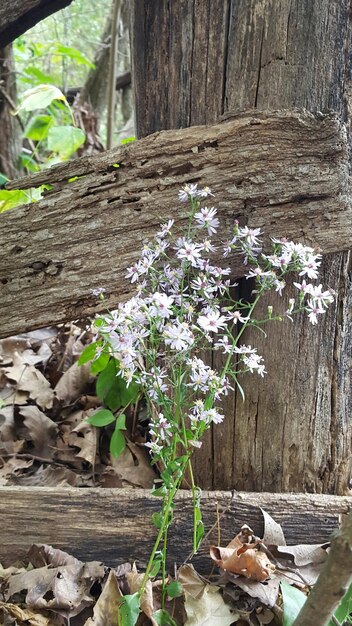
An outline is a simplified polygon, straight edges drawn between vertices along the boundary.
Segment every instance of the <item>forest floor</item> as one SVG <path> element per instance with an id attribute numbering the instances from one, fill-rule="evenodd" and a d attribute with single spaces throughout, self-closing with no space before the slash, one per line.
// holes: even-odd
<path id="1" fill-rule="evenodd" d="M 73 323 L 27 333 L 0 341 L 0 486 L 83 487 L 134 487 L 151 488 L 157 475 L 150 464 L 148 451 L 145 447 L 146 435 L 144 408 L 142 403 L 127 415 L 126 448 L 117 459 L 109 454 L 110 428 L 95 428 L 86 420 L 102 405 L 95 391 L 95 379 L 90 370 L 90 363 L 79 366 L 77 362 L 80 354 L 93 338 L 90 329 L 84 325 Z M 185 562 L 169 579 L 169 593 L 162 600 L 161 581 L 148 582 L 137 624 L 141 626 L 168 624 L 172 626 L 246 626 L 279 625 L 292 623 L 283 619 L 283 602 L 293 602 L 297 608 L 316 578 L 325 559 L 327 545 L 287 547 L 282 528 L 264 511 L 264 536 L 260 539 L 255 537 L 249 526 L 244 526 L 226 547 L 211 546 L 209 557 L 209 576 L 205 578 L 197 573 L 191 564 Z M 123 594 L 138 592 L 143 575 L 138 573 L 135 564 L 125 563 L 116 568 L 105 567 L 101 562 L 83 563 L 71 555 L 46 545 L 28 546 L 29 551 L 23 562 L 4 568 L 0 564 L 0 621 L 4 626 L 16 624 L 38 626 L 109 626 L 117 623 L 117 608 Z M 162 605 L 171 617 L 170 622 L 164 615 Z"/>

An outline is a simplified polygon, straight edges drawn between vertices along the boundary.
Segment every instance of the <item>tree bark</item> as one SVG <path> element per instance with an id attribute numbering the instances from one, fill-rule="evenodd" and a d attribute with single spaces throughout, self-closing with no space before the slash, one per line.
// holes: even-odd
<path id="1" fill-rule="evenodd" d="M 136 102 L 137 135 L 141 137 L 164 128 L 175 128 L 216 121 L 227 110 L 241 111 L 253 107 L 259 110 L 302 106 L 313 111 L 334 110 L 350 125 L 352 6 L 351 0 L 170 0 L 134 0 L 132 27 L 133 70 Z M 255 345 L 264 356 L 268 374 L 263 382 L 247 375 L 243 383 L 246 393 L 245 403 L 237 394 L 228 398 L 226 421 L 211 432 L 198 456 L 195 470 L 198 483 L 207 488 L 233 488 L 255 490 L 344 493 L 351 477 L 352 459 L 351 390 L 352 318 L 351 257 L 348 251 L 324 259 L 320 282 L 337 290 L 337 302 L 317 329 L 303 319 L 297 319 L 292 326 L 269 328 L 266 340 L 250 329 L 243 338 L 244 343 Z M 245 295 L 249 284 L 241 283 L 240 294 Z M 205 463 L 211 463 L 212 471 L 204 475 Z M 218 195 L 218 203 L 226 192 L 225 187 Z M 279 296 L 273 303 L 274 311 L 279 305 Z M 193 181 L 195 172 L 190 172 L 188 180 Z M 321 212 L 316 224 L 324 218 Z M 288 287 L 286 298 L 293 292 Z"/>
<path id="2" fill-rule="evenodd" d="M 316 116 L 296 110 L 274 113 L 247 113 L 213 126 L 163 132 L 98 156 L 86 157 L 65 163 L 11 183 L 7 188 L 27 188 L 45 183 L 53 186 L 41 202 L 16 208 L 0 215 L 0 280 L 2 295 L 0 301 L 1 337 L 94 313 L 101 309 L 101 302 L 91 294 L 91 288 L 104 287 L 110 310 L 131 291 L 131 286 L 125 278 L 126 270 L 139 256 L 143 243 L 154 235 L 161 222 L 175 217 L 178 232 L 185 227 L 188 207 L 179 208 L 176 194 L 190 176 L 202 185 L 208 183 L 218 195 L 222 229 L 218 232 L 222 240 L 229 239 L 236 216 L 250 226 L 266 226 L 266 238 L 286 235 L 294 239 L 302 239 L 329 252 L 349 246 L 352 233 L 351 205 L 349 188 L 346 131 L 335 116 Z M 241 259 L 228 257 L 234 276 L 246 273 Z M 270 150 L 266 145 L 270 136 Z"/>
<path id="3" fill-rule="evenodd" d="M 0 135 L 0 172 L 10 179 L 12 179 L 19 175 L 18 159 L 21 148 L 19 119 L 12 115 L 16 105 L 16 82 L 13 61 L 12 45 L 0 50 L 0 126 L 1 130 Z"/>
<path id="4" fill-rule="evenodd" d="M 2 48 L 6 46 L 33 26 L 53 13 L 68 6 L 74 0 L 2 0 L 0 7 L 0 40 Z"/>
<path id="5" fill-rule="evenodd" d="M 352 579 L 352 514 L 351 512 L 344 518 L 341 530 L 336 535 L 332 542 L 331 549 L 317 581 L 310 593 L 298 616 L 294 622 L 293 626 L 326 626 L 329 622 L 340 603 L 347 592 Z"/>
<path id="6" fill-rule="evenodd" d="M 139 565 L 143 565 L 143 559 L 150 554 L 155 538 L 151 528 L 151 515 L 160 510 L 160 500 L 141 489 L 95 489 L 27 487 L 1 487 L 0 512 L 0 522 L 2 530 L 0 549 L 0 561 L 5 568 L 23 557 L 33 543 L 46 543 L 67 551 L 84 561 L 99 560 L 112 567 L 119 565 L 125 561 L 137 560 Z M 218 531 L 217 518 L 219 514 L 222 545 L 226 545 L 237 533 L 243 524 L 248 524 L 257 536 L 263 537 L 264 526 L 263 517 L 260 507 L 270 514 L 282 526 L 288 546 L 307 542 L 311 544 L 329 541 L 331 533 L 337 529 L 340 515 L 349 511 L 350 499 L 331 496 L 255 493 L 210 492 L 202 495 L 201 504 L 206 534 L 212 529 L 203 544 L 199 553 L 192 561 L 197 570 L 209 574 L 210 568 L 209 545 L 217 542 Z M 176 499 L 174 525 L 171 529 L 168 546 L 169 567 L 182 563 L 191 550 L 193 510 L 191 491 L 180 491 Z"/>

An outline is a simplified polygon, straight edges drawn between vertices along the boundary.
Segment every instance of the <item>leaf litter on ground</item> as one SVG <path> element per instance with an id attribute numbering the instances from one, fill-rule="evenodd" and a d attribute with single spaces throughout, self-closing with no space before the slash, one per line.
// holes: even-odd
<path id="1" fill-rule="evenodd" d="M 167 596 L 163 605 L 161 580 L 149 580 L 140 602 L 141 610 L 137 621 L 129 622 L 138 626 L 176 626 L 260 626 L 270 624 L 277 626 L 284 623 L 280 583 L 291 586 L 299 593 L 307 593 L 319 574 L 320 567 L 325 560 L 329 544 L 287 546 L 281 527 L 263 510 L 265 540 L 256 537 L 249 525 L 243 525 L 240 531 L 226 547 L 209 546 L 209 567 L 213 560 L 221 572 L 207 578 L 199 574 L 191 563 L 186 563 L 175 569 L 174 576 L 166 581 L 172 597 Z M 4 569 L 0 564 L 0 624 L 10 624 L 47 626 L 117 626 L 117 615 L 126 597 L 132 599 L 138 596 L 144 576 L 138 571 L 135 563 L 125 563 L 114 569 L 96 561 L 85 563 L 62 551 L 47 545 L 32 545 L 22 564 Z M 243 565 L 242 555 L 251 556 Z M 178 592 L 171 594 L 174 585 Z M 278 539 L 283 545 L 275 545 Z"/>
<path id="2" fill-rule="evenodd" d="M 0 341 L 0 486 L 10 485 L 77 487 L 136 487 L 151 488 L 157 475 L 150 465 L 148 452 L 144 445 L 145 440 L 143 429 L 131 428 L 132 419 L 125 433 L 127 446 L 121 456 L 115 460 L 109 453 L 110 428 L 100 429 L 88 423 L 89 418 L 97 409 L 104 408 L 95 390 L 96 376 L 90 372 L 90 362 L 79 366 L 77 362 L 80 355 L 93 339 L 91 331 L 75 323 L 34 331 Z"/>

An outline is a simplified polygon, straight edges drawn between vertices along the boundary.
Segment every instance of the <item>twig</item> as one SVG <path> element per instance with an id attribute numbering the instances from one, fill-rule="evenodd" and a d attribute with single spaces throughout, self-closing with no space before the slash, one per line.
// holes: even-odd
<path id="1" fill-rule="evenodd" d="M 115 112 L 116 92 L 115 88 L 116 78 L 117 51 L 118 41 L 118 28 L 120 19 L 122 0 L 114 0 L 111 38 L 111 42 L 109 66 L 108 93 L 107 131 L 106 148 L 108 149 L 112 148 Z"/>
<path id="2" fill-rule="evenodd" d="M 215 528 L 219 528 L 220 521 L 222 518 L 230 509 L 231 504 L 229 504 L 222 512 L 219 516 L 218 509 L 218 504 L 217 507 L 217 516 L 216 520 L 205 535 L 202 540 L 202 546 L 213 531 Z M 183 563 L 183 565 L 187 563 L 194 555 L 193 549 L 186 558 Z"/>
<path id="3" fill-rule="evenodd" d="M 324 626 L 328 623 L 337 607 L 345 594 L 352 579 L 352 510 L 347 516 L 344 521 L 341 529 L 332 542 L 330 551 L 327 559 L 324 564 L 318 579 L 295 621 L 293 626 Z"/>
<path id="4" fill-rule="evenodd" d="M 61 461 L 57 461 L 43 457 L 27 453 L 9 453 L 5 454 L 1 454 L 1 459 L 14 458 L 26 458 L 30 460 L 34 460 L 40 462 L 55 465 L 66 467 L 67 467 L 66 463 Z"/>

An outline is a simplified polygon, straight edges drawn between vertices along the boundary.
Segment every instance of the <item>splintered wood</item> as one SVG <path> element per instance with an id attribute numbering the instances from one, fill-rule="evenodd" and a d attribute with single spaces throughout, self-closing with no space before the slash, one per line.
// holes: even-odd
<path id="1" fill-rule="evenodd" d="M 345 128 L 336 115 L 312 114 L 294 109 L 269 113 L 249 112 L 227 119 L 218 124 L 157 133 L 125 147 L 96 156 L 78 159 L 11 183 L 7 188 L 30 188 L 44 183 L 53 186 L 41 202 L 20 207 L 0 215 L 1 243 L 0 247 L 1 317 L 1 337 L 40 327 L 95 314 L 101 305 L 91 293 L 91 288 L 104 287 L 109 307 L 115 307 L 132 289 L 125 277 L 125 269 L 136 261 L 143 242 L 153 236 L 161 222 L 173 217 L 180 232 L 185 223 L 186 207 L 179 205 L 176 192 L 187 182 L 210 186 L 215 194 L 214 204 L 218 207 L 222 227 L 219 236 L 225 239 L 230 236 L 234 220 L 238 219 L 242 225 L 265 228 L 266 236 L 286 237 L 313 245 L 325 253 L 348 249 L 352 233 L 352 212 L 349 194 L 348 149 Z M 229 258 L 235 277 L 244 273 L 239 259 Z"/>

